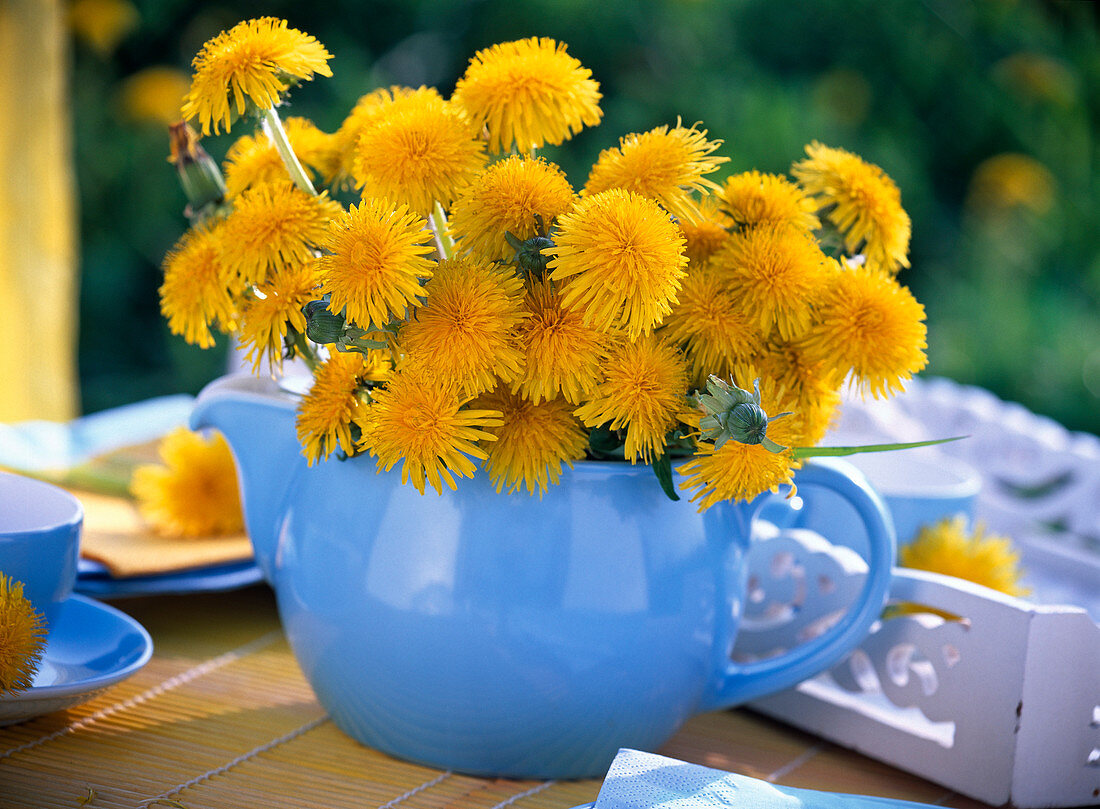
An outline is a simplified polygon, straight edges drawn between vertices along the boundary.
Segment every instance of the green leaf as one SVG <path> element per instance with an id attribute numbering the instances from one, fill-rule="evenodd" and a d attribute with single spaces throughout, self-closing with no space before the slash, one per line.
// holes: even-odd
<path id="1" fill-rule="evenodd" d="M 652 462 L 651 466 L 663 490 L 670 500 L 677 501 L 681 499 L 676 492 L 672 474 L 671 459 L 667 452 Z"/>
<path id="2" fill-rule="evenodd" d="M 830 457 L 847 456 L 864 453 L 889 451 L 907 449 L 942 444 L 960 440 L 970 436 L 956 436 L 950 438 L 930 440 L 917 442 L 835 447 L 796 447 L 791 450 L 792 457 L 797 460 L 814 457 Z"/>
<path id="3" fill-rule="evenodd" d="M 611 429 L 606 425 L 601 425 L 591 429 L 589 435 L 589 447 L 592 455 L 599 459 L 612 458 L 623 459 L 622 447 L 624 443 L 617 432 Z"/>

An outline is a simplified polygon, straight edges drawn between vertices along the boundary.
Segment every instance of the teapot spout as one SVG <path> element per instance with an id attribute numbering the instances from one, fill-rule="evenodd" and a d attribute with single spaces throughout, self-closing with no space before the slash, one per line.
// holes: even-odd
<path id="1" fill-rule="evenodd" d="M 279 388 L 273 380 L 241 375 L 231 375 L 214 381 L 200 392 L 190 418 L 191 429 L 215 428 L 225 436 L 236 461 L 246 528 L 252 543 L 257 561 L 266 579 L 273 584 L 278 513 L 294 472 L 305 463 L 295 433 L 295 398 Z"/>

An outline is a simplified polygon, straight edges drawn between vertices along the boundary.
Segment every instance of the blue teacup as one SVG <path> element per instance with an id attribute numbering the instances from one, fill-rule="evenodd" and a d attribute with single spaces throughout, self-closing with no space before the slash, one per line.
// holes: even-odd
<path id="1" fill-rule="evenodd" d="M 923 526 L 960 515 L 972 522 L 982 482 L 980 474 L 965 462 L 937 452 L 907 450 L 856 455 L 846 460 L 861 473 L 882 499 L 893 521 L 898 545 L 903 546 L 911 542 Z M 868 539 L 864 524 L 850 504 L 837 495 L 825 492 L 804 507 L 794 518 L 796 525 L 825 533 L 833 540 L 866 554 Z"/>
<path id="2" fill-rule="evenodd" d="M 871 485 L 882 497 L 893 519 L 899 545 L 905 545 L 912 541 L 922 527 L 950 517 L 963 516 L 972 522 L 982 481 L 979 473 L 963 461 L 938 453 L 906 452 L 902 451 L 862 455 L 849 459 L 866 477 Z"/>
<path id="3" fill-rule="evenodd" d="M 83 516 L 82 505 L 73 495 L 51 484 L 18 475 L 0 472 L 0 572 L 23 584 L 23 594 L 44 617 L 48 628 L 52 626 L 61 605 L 72 593 L 77 573 L 78 548 Z"/>

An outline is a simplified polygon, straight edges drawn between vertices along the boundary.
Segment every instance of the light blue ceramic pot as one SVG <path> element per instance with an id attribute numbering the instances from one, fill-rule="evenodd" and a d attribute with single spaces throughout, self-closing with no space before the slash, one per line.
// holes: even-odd
<path id="1" fill-rule="evenodd" d="M 457 492 L 421 495 L 395 472 L 379 474 L 370 456 L 307 466 L 297 446 L 293 426 L 295 401 L 264 382 L 240 377 L 219 381 L 201 394 L 192 418 L 194 428 L 215 426 L 225 434 L 238 460 L 248 527 L 261 565 L 276 591 L 280 614 L 294 653 L 321 702 L 340 728 L 362 742 L 405 759 L 473 774 L 541 778 L 602 776 L 620 747 L 655 750 L 695 713 L 732 705 L 794 684 L 835 663 L 862 639 L 884 604 L 894 556 L 893 529 L 881 503 L 862 480 L 832 466 L 805 467 L 797 477 L 801 495 L 811 498 L 815 489 L 838 493 L 859 511 L 872 537 L 869 574 L 860 600 L 831 632 L 779 658 L 742 666 L 729 661 L 746 586 L 744 559 L 762 497 L 750 504 L 717 506 L 700 515 L 693 503 L 665 498 L 648 466 L 581 461 L 542 497 L 497 494 L 485 475 L 461 481 Z"/>

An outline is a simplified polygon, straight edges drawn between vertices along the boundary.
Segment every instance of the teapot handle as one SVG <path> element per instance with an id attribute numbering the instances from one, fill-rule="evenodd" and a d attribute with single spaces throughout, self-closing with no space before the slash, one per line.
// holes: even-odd
<path id="1" fill-rule="evenodd" d="M 872 625 L 880 616 L 887 597 L 896 557 L 896 537 L 891 518 L 880 498 L 858 472 L 846 464 L 829 461 L 817 461 L 802 468 L 795 477 L 799 486 L 818 486 L 835 492 L 854 507 L 867 531 L 869 542 L 867 561 L 869 569 L 859 596 L 839 622 L 820 635 L 778 656 L 748 663 L 740 663 L 726 659 L 722 661 L 713 688 L 701 699 L 700 712 L 721 709 L 791 687 L 837 663 L 866 637 Z"/>

